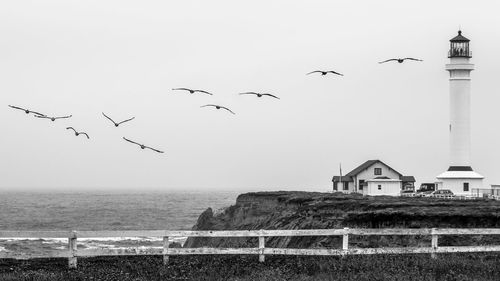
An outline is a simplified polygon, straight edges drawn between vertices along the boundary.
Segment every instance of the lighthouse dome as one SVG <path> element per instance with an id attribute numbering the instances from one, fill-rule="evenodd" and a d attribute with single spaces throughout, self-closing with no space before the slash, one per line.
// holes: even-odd
<path id="1" fill-rule="evenodd" d="M 451 39 L 450 38 L 450 42 L 469 42 L 470 40 L 462 35 L 462 33 L 460 29 L 458 32 L 458 35 Z"/>

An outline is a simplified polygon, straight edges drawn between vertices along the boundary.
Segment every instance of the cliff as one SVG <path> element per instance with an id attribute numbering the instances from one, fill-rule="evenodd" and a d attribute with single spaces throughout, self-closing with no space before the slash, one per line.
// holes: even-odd
<path id="1" fill-rule="evenodd" d="M 210 208 L 201 214 L 193 230 L 247 230 L 270 229 L 317 229 L 350 227 L 351 228 L 429 228 L 433 227 L 450 228 L 500 227 L 500 202 L 488 200 L 454 200 L 427 198 L 393 197 L 374 197 L 312 192 L 289 192 L 280 191 L 248 193 L 239 195 L 234 205 L 227 208 L 219 214 L 215 214 Z M 338 248 L 341 244 L 341 237 L 275 237 L 266 239 L 266 246 L 271 247 L 300 248 L 329 247 Z M 404 246 L 430 245 L 430 237 L 406 237 L 390 236 L 384 237 L 362 236 L 350 238 L 350 244 L 357 247 Z M 189 238 L 183 247 L 199 247 L 203 246 L 222 247 L 256 247 L 257 238 Z M 446 236 L 440 239 L 440 245 L 468 245 L 494 242 L 497 237 L 464 237 Z"/>

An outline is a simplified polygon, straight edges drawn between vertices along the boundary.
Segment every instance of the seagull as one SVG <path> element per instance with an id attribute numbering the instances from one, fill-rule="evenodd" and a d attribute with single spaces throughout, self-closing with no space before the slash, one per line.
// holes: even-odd
<path id="1" fill-rule="evenodd" d="M 246 95 L 250 94 L 258 96 L 256 97 L 269 96 L 277 99 L 281 99 L 280 98 L 274 95 L 266 93 L 262 93 L 250 92 L 246 92 L 244 93 L 240 93 L 240 95 Z"/>
<path id="2" fill-rule="evenodd" d="M 9 105 L 9 107 L 16 109 L 23 110 L 26 114 L 33 113 L 36 115 L 45 116 L 44 114 L 37 112 L 26 109 L 20 107 Z"/>
<path id="3" fill-rule="evenodd" d="M 127 119 L 118 123 L 117 123 L 109 117 L 102 112 L 103 116 L 110 120 L 110 121 L 114 123 L 115 127 L 117 127 L 121 124 L 125 122 L 127 122 L 132 120 L 136 117 L 133 117 L 129 119 Z"/>
<path id="4" fill-rule="evenodd" d="M 164 152 L 150 147 L 133 141 L 128 139 L 124 137 L 123 138 L 123 139 L 134 144 L 139 145 L 141 149 L 143 149 L 147 148 L 159 153 L 164 153 Z"/>
<path id="5" fill-rule="evenodd" d="M 68 118 L 72 117 L 72 115 L 64 116 L 56 117 L 52 117 L 44 115 L 35 115 L 35 117 L 40 118 L 50 119 L 51 121 L 55 121 L 57 119 L 61 119 Z"/>
<path id="6" fill-rule="evenodd" d="M 203 90 L 194 89 L 184 88 L 174 88 L 171 90 L 180 90 L 189 91 L 189 93 L 194 94 L 192 93 L 198 92 L 210 95 L 214 95 L 213 94 Z"/>
<path id="7" fill-rule="evenodd" d="M 223 106 L 211 104 L 206 104 L 208 105 L 199 106 L 202 107 L 206 107 L 211 106 L 216 108 L 217 109 L 221 109 L 221 108 L 226 110 L 232 113 L 232 114 L 236 114 L 228 108 Z"/>
<path id="8" fill-rule="evenodd" d="M 315 70 L 317 71 L 313 71 L 306 74 L 307 75 L 314 73 L 321 73 L 322 76 L 327 75 L 329 73 L 337 74 L 338 75 L 343 76 L 343 74 L 333 71 L 327 71 Z"/>
<path id="9" fill-rule="evenodd" d="M 75 134 L 75 136 L 79 136 L 81 134 L 86 136 L 88 140 L 89 138 L 89 137 L 87 133 L 83 132 L 78 132 L 72 127 L 67 127 L 66 129 L 68 130 L 69 129 L 73 130 Z"/>
<path id="10" fill-rule="evenodd" d="M 397 61 L 398 63 L 402 63 L 406 60 L 423 61 L 423 60 L 407 57 L 409 58 L 399 58 L 395 59 L 397 58 L 389 59 L 378 63 L 380 64 L 385 63 L 391 61 Z"/>

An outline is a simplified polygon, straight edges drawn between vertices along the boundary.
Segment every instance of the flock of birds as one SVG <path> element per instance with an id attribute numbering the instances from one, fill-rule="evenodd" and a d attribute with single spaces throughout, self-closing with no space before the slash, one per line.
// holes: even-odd
<path id="1" fill-rule="evenodd" d="M 195 89 L 183 88 L 173 88 L 172 90 L 176 91 L 180 90 L 189 92 L 191 94 L 198 93 L 196 92 L 210 95 L 214 95 L 213 94 L 204 90 Z M 267 93 L 247 92 L 243 92 L 245 93 L 239 93 L 239 95 L 254 95 L 259 98 L 264 96 L 268 96 L 276 99 L 280 99 L 280 98 L 272 94 Z M 224 106 L 213 104 L 208 104 L 200 106 L 203 107 L 213 107 L 216 109 L 223 109 L 233 114 L 235 114 L 232 110 Z"/>
<path id="2" fill-rule="evenodd" d="M 64 119 L 71 118 L 72 115 L 53 117 L 55 116 L 49 116 L 45 114 L 35 111 L 20 107 L 11 105 L 8 106 L 11 108 L 24 111 L 26 114 L 30 114 L 30 113 L 34 115 L 34 117 L 48 119 L 52 121 L 59 119 Z M 165 153 L 162 151 L 142 144 L 123 137 L 125 141 L 138 145 L 142 149 L 146 149 L 146 148 L 159 153 Z M 113 123 L 116 128 L 121 124 L 133 120 L 135 117 L 130 118 L 116 123 L 113 119 L 108 116 L 103 112 L 102 115 Z M 66 127 L 66 130 L 72 130 L 76 136 L 83 135 L 88 139 L 90 139 L 89 135 L 85 132 L 81 131 L 77 131 L 75 128 L 71 127 Z"/>
<path id="3" fill-rule="evenodd" d="M 48 119 L 52 121 L 60 119 L 67 119 L 72 117 L 72 115 L 62 116 L 50 116 L 42 113 L 17 106 L 9 105 L 11 108 L 24 111 L 27 114 L 33 114 L 37 118 Z M 191 94 L 198 93 L 209 95 L 214 95 L 207 91 L 198 89 L 182 88 L 173 88 L 172 91 L 185 91 Z M 272 94 L 267 93 L 251 92 L 243 92 L 238 95 L 254 95 L 259 98 L 264 97 L 268 97 L 276 99 L 281 99 L 277 96 Z M 163 153 L 165 152 L 123 137 L 124 140 L 130 143 L 137 145 L 142 149 L 146 149 L 146 148 L 158 153 Z M 408 57 L 404 58 L 394 58 L 379 62 L 379 64 L 385 63 L 393 61 L 400 63 L 402 63 L 407 60 L 418 61 L 422 61 L 424 60 Z M 324 76 L 330 73 L 340 76 L 344 75 L 340 73 L 332 70 L 317 70 L 309 72 L 305 75 L 308 75 L 318 73 Z M 134 117 L 118 122 L 116 122 L 102 111 L 102 115 L 107 119 L 113 123 L 115 127 L 117 127 L 122 124 L 131 121 L 136 118 Z M 227 107 L 215 104 L 207 104 L 200 106 L 202 108 L 207 107 L 211 107 L 217 109 L 223 109 L 230 113 L 237 114 Z M 90 139 L 89 135 L 85 132 L 81 131 L 77 131 L 75 128 L 71 127 L 66 127 L 66 130 L 72 130 L 76 136 L 85 135 L 87 139 Z"/>

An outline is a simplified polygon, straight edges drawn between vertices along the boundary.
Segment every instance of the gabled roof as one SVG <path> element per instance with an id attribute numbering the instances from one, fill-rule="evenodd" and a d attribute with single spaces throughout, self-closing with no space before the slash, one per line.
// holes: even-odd
<path id="1" fill-rule="evenodd" d="M 347 176 L 342 176 L 342 182 L 349 182 L 353 181 L 352 178 L 353 177 Z M 340 180 L 340 176 L 334 176 L 332 179 L 333 182 L 339 182 Z"/>
<path id="2" fill-rule="evenodd" d="M 386 166 L 390 169 L 397 173 L 401 178 L 402 176 L 402 174 L 401 174 L 386 164 L 379 160 L 369 160 L 367 161 L 356 168 L 350 172 L 345 175 L 351 177 L 355 176 L 361 172 L 367 169 L 371 166 L 377 163 L 380 163 Z"/>
<path id="3" fill-rule="evenodd" d="M 355 176 L 358 174 L 371 166 L 376 163 L 380 161 L 378 160 L 369 160 L 367 161 L 356 168 L 352 170 L 352 171 L 345 175 L 348 176 Z"/>
<path id="4" fill-rule="evenodd" d="M 415 176 L 402 176 L 401 179 L 403 182 L 414 182 L 416 181 L 414 177 Z"/>
<path id="5" fill-rule="evenodd" d="M 373 179 L 369 179 L 365 181 L 368 182 L 401 182 L 401 180 L 397 179 L 391 179 L 389 178 L 385 179 L 381 179 L 375 178 Z"/>

